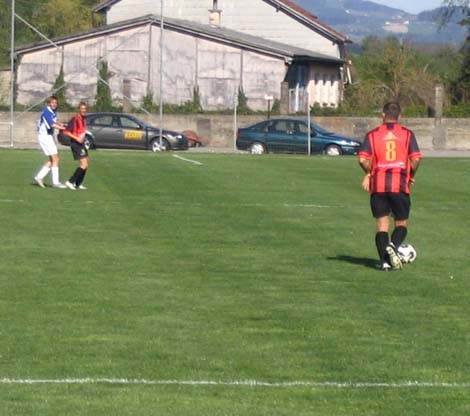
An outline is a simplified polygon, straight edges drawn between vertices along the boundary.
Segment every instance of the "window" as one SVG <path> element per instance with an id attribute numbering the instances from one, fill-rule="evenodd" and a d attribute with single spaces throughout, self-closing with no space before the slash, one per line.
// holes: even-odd
<path id="1" fill-rule="evenodd" d="M 103 126 L 111 126 L 113 117 L 110 115 L 104 115 L 95 118 L 89 122 L 90 125 Z"/>
<path id="2" fill-rule="evenodd" d="M 307 124 L 303 123 L 297 123 L 298 131 L 300 134 L 304 134 L 307 135 L 308 133 L 308 128 Z"/>
<path id="3" fill-rule="evenodd" d="M 133 120 L 126 117 L 121 117 L 121 125 L 123 128 L 136 129 L 140 129 L 141 127 L 138 123 Z"/>
<path id="4" fill-rule="evenodd" d="M 268 122 L 262 122 L 255 126 L 254 129 L 256 131 L 264 132 L 268 131 Z"/>
<path id="5" fill-rule="evenodd" d="M 275 123 L 273 131 L 276 133 L 287 134 L 293 134 L 295 127 L 295 123 L 287 120 L 282 120 Z"/>

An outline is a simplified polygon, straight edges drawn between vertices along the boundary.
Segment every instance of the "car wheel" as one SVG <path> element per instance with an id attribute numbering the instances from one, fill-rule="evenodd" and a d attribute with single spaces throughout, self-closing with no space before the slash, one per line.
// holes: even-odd
<path id="1" fill-rule="evenodd" d="M 168 141 L 164 138 L 162 138 L 162 141 L 160 146 L 159 139 L 160 138 L 156 138 L 152 140 L 150 146 L 150 150 L 154 152 L 165 151 L 171 150 L 171 147 Z"/>
<path id="2" fill-rule="evenodd" d="M 93 138 L 87 135 L 85 139 L 85 147 L 88 149 L 96 150 L 96 146 L 94 141 Z"/>
<path id="3" fill-rule="evenodd" d="M 254 142 L 249 146 L 248 151 L 252 154 L 260 155 L 266 153 L 266 148 L 263 143 L 258 142 Z"/>
<path id="4" fill-rule="evenodd" d="M 328 145 L 325 150 L 325 154 L 329 156 L 338 156 L 342 154 L 342 151 L 340 147 L 332 144 L 333 145 Z"/>

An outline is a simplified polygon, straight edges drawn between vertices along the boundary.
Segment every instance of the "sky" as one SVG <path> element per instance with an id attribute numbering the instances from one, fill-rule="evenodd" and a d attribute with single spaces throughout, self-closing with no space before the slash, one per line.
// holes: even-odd
<path id="1" fill-rule="evenodd" d="M 430 10 L 442 6 L 443 0 L 372 0 L 373 2 L 395 8 L 403 10 L 407 12 L 415 14 L 425 10 Z"/>

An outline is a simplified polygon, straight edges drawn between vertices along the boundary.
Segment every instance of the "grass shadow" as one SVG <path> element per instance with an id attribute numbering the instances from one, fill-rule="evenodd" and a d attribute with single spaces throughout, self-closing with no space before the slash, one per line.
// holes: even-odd
<path id="1" fill-rule="evenodd" d="M 376 259 L 361 257 L 355 257 L 347 255 L 338 255 L 335 257 L 328 257 L 328 260 L 341 261 L 359 265 L 363 265 L 365 267 L 376 269 L 378 268 L 378 262 Z"/>

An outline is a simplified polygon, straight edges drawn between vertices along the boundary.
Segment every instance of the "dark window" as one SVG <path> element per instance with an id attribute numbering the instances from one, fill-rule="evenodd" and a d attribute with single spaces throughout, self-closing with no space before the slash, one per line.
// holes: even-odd
<path id="1" fill-rule="evenodd" d="M 298 133 L 307 135 L 308 133 L 308 129 L 307 124 L 303 123 L 298 123 L 297 125 L 297 129 Z"/>
<path id="2" fill-rule="evenodd" d="M 122 117 L 120 118 L 121 122 L 121 126 L 124 128 L 133 129 L 140 129 L 141 127 L 138 123 L 133 120 L 126 117 Z"/>
<path id="3" fill-rule="evenodd" d="M 254 129 L 256 131 L 267 131 L 267 123 L 265 122 L 263 123 L 261 123 L 255 126 Z"/>
<path id="4" fill-rule="evenodd" d="M 294 127 L 294 123 L 287 120 L 277 121 L 273 126 L 273 130 L 277 133 L 290 134 L 292 134 Z"/>
<path id="5" fill-rule="evenodd" d="M 87 120 L 90 125 L 103 126 L 111 126 L 112 124 L 112 119 L 113 119 L 112 115 L 104 115 L 93 118 L 89 121 Z"/>

